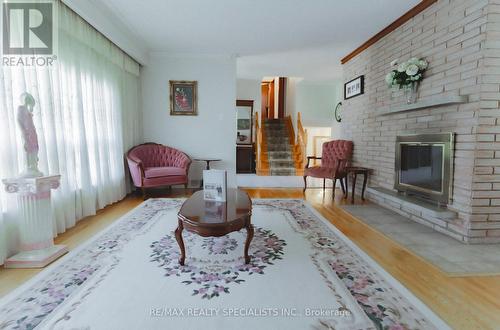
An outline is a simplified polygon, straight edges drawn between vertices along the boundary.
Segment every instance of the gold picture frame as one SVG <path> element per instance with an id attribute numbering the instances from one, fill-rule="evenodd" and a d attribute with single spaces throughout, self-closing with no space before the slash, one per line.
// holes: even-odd
<path id="1" fill-rule="evenodd" d="M 184 115 L 197 116 L 197 81 L 185 81 L 169 80 L 170 90 L 170 115 Z"/>

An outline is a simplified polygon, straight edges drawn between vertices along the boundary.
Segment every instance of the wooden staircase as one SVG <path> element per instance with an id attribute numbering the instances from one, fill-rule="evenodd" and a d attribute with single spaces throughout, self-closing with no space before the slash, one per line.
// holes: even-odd
<path id="1" fill-rule="evenodd" d="M 292 122 L 291 116 L 288 116 L 282 120 L 288 134 L 288 139 L 290 147 L 286 152 L 291 152 L 291 159 L 293 160 L 295 168 L 295 175 L 299 176 L 303 175 L 307 157 L 306 153 L 307 137 L 307 131 L 303 127 L 300 113 L 298 113 L 297 120 L 297 134 L 295 134 Z M 260 122 L 258 113 L 257 112 L 255 118 L 256 140 L 256 171 L 257 175 L 264 176 L 272 175 L 273 170 L 271 169 L 269 155 L 269 142 L 274 140 L 267 136 L 269 131 L 262 125 L 264 122 Z M 273 173 L 277 173 L 275 169 Z"/>

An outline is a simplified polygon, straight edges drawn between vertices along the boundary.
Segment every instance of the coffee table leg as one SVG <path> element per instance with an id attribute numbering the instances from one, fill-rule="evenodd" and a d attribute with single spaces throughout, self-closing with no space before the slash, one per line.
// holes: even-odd
<path id="1" fill-rule="evenodd" d="M 176 230 L 175 231 L 175 236 L 178 243 L 180 249 L 181 255 L 179 259 L 179 264 L 183 266 L 184 266 L 185 258 L 185 248 L 182 236 L 183 226 L 182 221 L 180 220 L 178 220 L 178 226 Z"/>
<path id="2" fill-rule="evenodd" d="M 250 263 L 250 257 L 248 254 L 249 247 L 254 235 L 254 229 L 252 225 L 250 224 L 249 223 L 246 227 L 247 233 L 247 238 L 245 244 L 244 253 L 245 263 L 248 264 Z"/>
<path id="3" fill-rule="evenodd" d="M 355 173 L 353 173 L 352 180 L 352 190 L 351 203 L 354 204 L 355 193 L 355 189 L 357 178 L 357 174 Z"/>
<path id="4" fill-rule="evenodd" d="M 365 197 L 364 197 L 367 184 L 368 174 L 366 171 L 364 174 L 364 178 L 363 183 L 361 199 L 364 201 L 365 199 Z"/>

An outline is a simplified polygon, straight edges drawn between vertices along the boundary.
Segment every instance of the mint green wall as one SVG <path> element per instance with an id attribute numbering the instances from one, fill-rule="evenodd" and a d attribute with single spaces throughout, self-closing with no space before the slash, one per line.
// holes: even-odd
<path id="1" fill-rule="evenodd" d="M 317 82 L 309 82 L 302 80 L 295 85 L 295 112 L 301 112 L 304 126 L 317 127 L 332 127 L 332 136 L 337 138 L 340 134 L 340 128 L 337 122 L 335 121 L 333 112 L 335 105 L 342 99 L 342 85 L 341 81 Z"/>

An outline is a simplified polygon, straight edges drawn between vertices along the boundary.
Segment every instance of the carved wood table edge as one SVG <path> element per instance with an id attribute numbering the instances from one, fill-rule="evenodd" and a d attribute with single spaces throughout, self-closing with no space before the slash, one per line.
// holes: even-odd
<path id="1" fill-rule="evenodd" d="M 247 236 L 244 247 L 244 255 L 245 263 L 249 264 L 251 259 L 248 253 L 249 247 L 254 235 L 254 229 L 251 223 L 252 207 L 252 202 L 249 196 L 245 191 L 237 189 L 228 189 L 228 198 L 226 202 L 205 201 L 203 198 L 203 191 L 198 191 L 185 201 L 178 213 L 178 225 L 175 231 L 175 236 L 180 249 L 179 265 L 184 266 L 186 254 L 184 242 L 182 235 L 183 229 L 203 237 L 220 237 L 245 228 L 247 232 Z M 220 221 L 212 222 L 203 222 L 206 209 L 204 205 L 207 203 L 217 203 L 218 207 L 224 208 Z"/>

